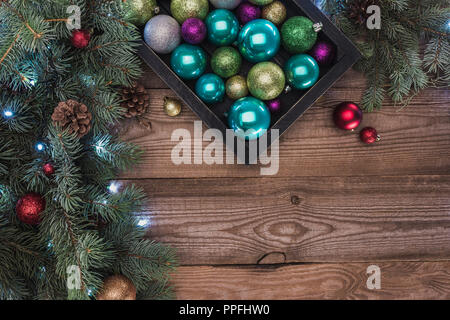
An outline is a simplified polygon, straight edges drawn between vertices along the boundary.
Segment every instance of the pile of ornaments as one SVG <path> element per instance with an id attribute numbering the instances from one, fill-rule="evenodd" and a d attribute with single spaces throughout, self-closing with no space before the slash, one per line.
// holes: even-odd
<path id="1" fill-rule="evenodd" d="M 182 80 L 195 81 L 195 92 L 202 101 L 210 105 L 222 102 L 225 96 L 235 101 L 228 112 L 228 124 L 235 132 L 237 136 L 248 140 L 257 139 L 270 127 L 271 115 L 281 109 L 280 95 L 287 89 L 307 90 L 317 82 L 320 72 L 319 66 L 330 65 L 334 60 L 336 50 L 334 45 L 326 41 L 318 40 L 318 33 L 323 25 L 302 16 L 295 16 L 287 19 L 287 9 L 281 1 L 267 0 L 171 0 L 170 6 L 171 16 L 162 14 L 153 17 L 145 24 L 144 37 L 147 44 L 157 53 L 162 55 L 171 54 L 170 63 L 172 69 Z M 291 55 L 283 67 L 271 61 L 277 54 L 281 46 Z M 207 54 L 201 46 L 204 41 L 217 47 L 210 60 L 212 73 L 205 73 L 208 62 Z M 243 58 L 254 65 L 246 75 L 240 75 Z M 210 11 L 210 2 L 214 7 Z"/>

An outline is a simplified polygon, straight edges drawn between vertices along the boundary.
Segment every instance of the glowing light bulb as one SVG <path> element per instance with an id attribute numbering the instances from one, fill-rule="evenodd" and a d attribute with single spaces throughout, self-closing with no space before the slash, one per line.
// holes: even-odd
<path id="1" fill-rule="evenodd" d="M 148 217 L 142 217 L 138 220 L 137 225 L 137 226 L 142 227 L 146 227 L 150 225 L 150 218 Z"/>
<path id="2" fill-rule="evenodd" d="M 4 117 L 7 118 L 11 118 L 13 116 L 13 112 L 10 110 L 5 110 L 3 113 Z"/>
<path id="3" fill-rule="evenodd" d="M 119 184 L 115 182 L 110 182 L 112 183 L 108 186 L 108 190 L 111 191 L 109 192 L 114 194 L 118 193 L 119 189 Z"/>
<path id="4" fill-rule="evenodd" d="M 35 147 L 37 151 L 43 151 L 45 149 L 45 145 L 44 144 L 39 142 L 39 143 L 36 144 Z"/>

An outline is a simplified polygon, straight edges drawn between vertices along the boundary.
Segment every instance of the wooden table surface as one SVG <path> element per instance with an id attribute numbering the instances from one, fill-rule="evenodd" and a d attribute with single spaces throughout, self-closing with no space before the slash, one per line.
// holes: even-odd
<path id="1" fill-rule="evenodd" d="M 382 136 L 382 141 L 370 146 L 361 143 L 356 133 L 343 132 L 335 127 L 331 119 L 334 106 L 344 100 L 359 102 L 364 86 L 364 76 L 350 70 L 280 138 L 280 169 L 276 176 L 260 176 L 259 166 L 231 165 L 174 165 L 171 160 L 171 149 L 178 143 L 170 141 L 173 130 L 180 128 L 188 129 L 193 134 L 194 121 L 199 119 L 185 106 L 177 118 L 169 118 L 162 110 L 164 96 L 177 97 L 151 70 L 147 70 L 143 80 L 151 92 L 150 131 L 129 122 L 124 127 L 123 139 L 140 145 L 145 151 L 142 163 L 135 169 L 123 174 L 122 179 L 143 186 L 149 198 L 144 214 L 151 218 L 147 236 L 176 248 L 181 265 L 171 279 L 178 299 L 381 299 L 450 299 L 450 90 L 430 88 L 414 99 L 409 107 L 400 110 L 388 102 L 381 111 L 365 114 L 361 127 L 374 126 Z M 369 276 L 366 272 L 369 265 L 378 265 L 381 271 L 381 289 L 368 290 L 366 283 Z"/>

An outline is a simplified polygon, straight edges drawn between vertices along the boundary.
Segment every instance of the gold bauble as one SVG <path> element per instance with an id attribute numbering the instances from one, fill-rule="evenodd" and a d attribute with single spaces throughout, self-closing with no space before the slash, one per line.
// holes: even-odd
<path id="1" fill-rule="evenodd" d="M 237 75 L 228 79 L 226 83 L 226 93 L 229 98 L 233 100 L 237 100 L 244 97 L 248 95 L 248 90 L 247 83 L 246 79 L 242 76 L 241 75 Z"/>
<path id="2" fill-rule="evenodd" d="M 136 288 L 131 280 L 126 277 L 122 275 L 114 275 L 105 279 L 102 286 L 101 291 L 97 294 L 96 299 L 99 300 L 136 300 Z"/>
<path id="3" fill-rule="evenodd" d="M 270 21 L 276 25 L 281 25 L 285 20 L 287 15 L 287 11 L 285 6 L 279 1 L 275 1 L 263 7 L 262 14 L 262 18 Z"/>
<path id="4" fill-rule="evenodd" d="M 163 106 L 166 113 L 168 115 L 172 117 L 174 117 L 180 114 L 181 110 L 181 105 L 182 105 L 180 101 L 176 99 L 168 97 L 165 97 Z"/>

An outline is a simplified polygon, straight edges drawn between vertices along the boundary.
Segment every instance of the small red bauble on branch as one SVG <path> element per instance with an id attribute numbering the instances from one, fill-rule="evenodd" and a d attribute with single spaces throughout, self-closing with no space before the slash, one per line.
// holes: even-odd
<path id="1" fill-rule="evenodd" d="M 343 102 L 337 106 L 334 112 L 334 121 L 337 127 L 344 130 L 353 130 L 358 127 L 362 120 L 362 111 L 355 103 L 349 102 Z"/>
<path id="2" fill-rule="evenodd" d="M 73 30 L 72 33 L 71 42 L 74 47 L 82 49 L 87 47 L 89 44 L 91 36 L 90 32 L 87 30 L 80 29 L 78 30 Z"/>
<path id="3" fill-rule="evenodd" d="M 44 174 L 48 177 L 52 176 L 55 172 L 55 170 L 54 166 L 50 163 L 46 163 L 46 165 L 45 163 L 42 169 Z"/>
<path id="4" fill-rule="evenodd" d="M 16 213 L 20 221 L 27 224 L 32 225 L 40 224 L 39 223 L 41 219 L 39 214 L 45 209 L 46 203 L 45 199 L 40 195 L 36 193 L 28 193 L 19 199 L 16 205 Z"/>
<path id="5" fill-rule="evenodd" d="M 362 129 L 360 133 L 360 137 L 361 141 L 367 144 L 371 144 L 380 140 L 382 138 L 378 135 L 377 130 L 371 127 L 367 127 L 363 129 Z"/>

